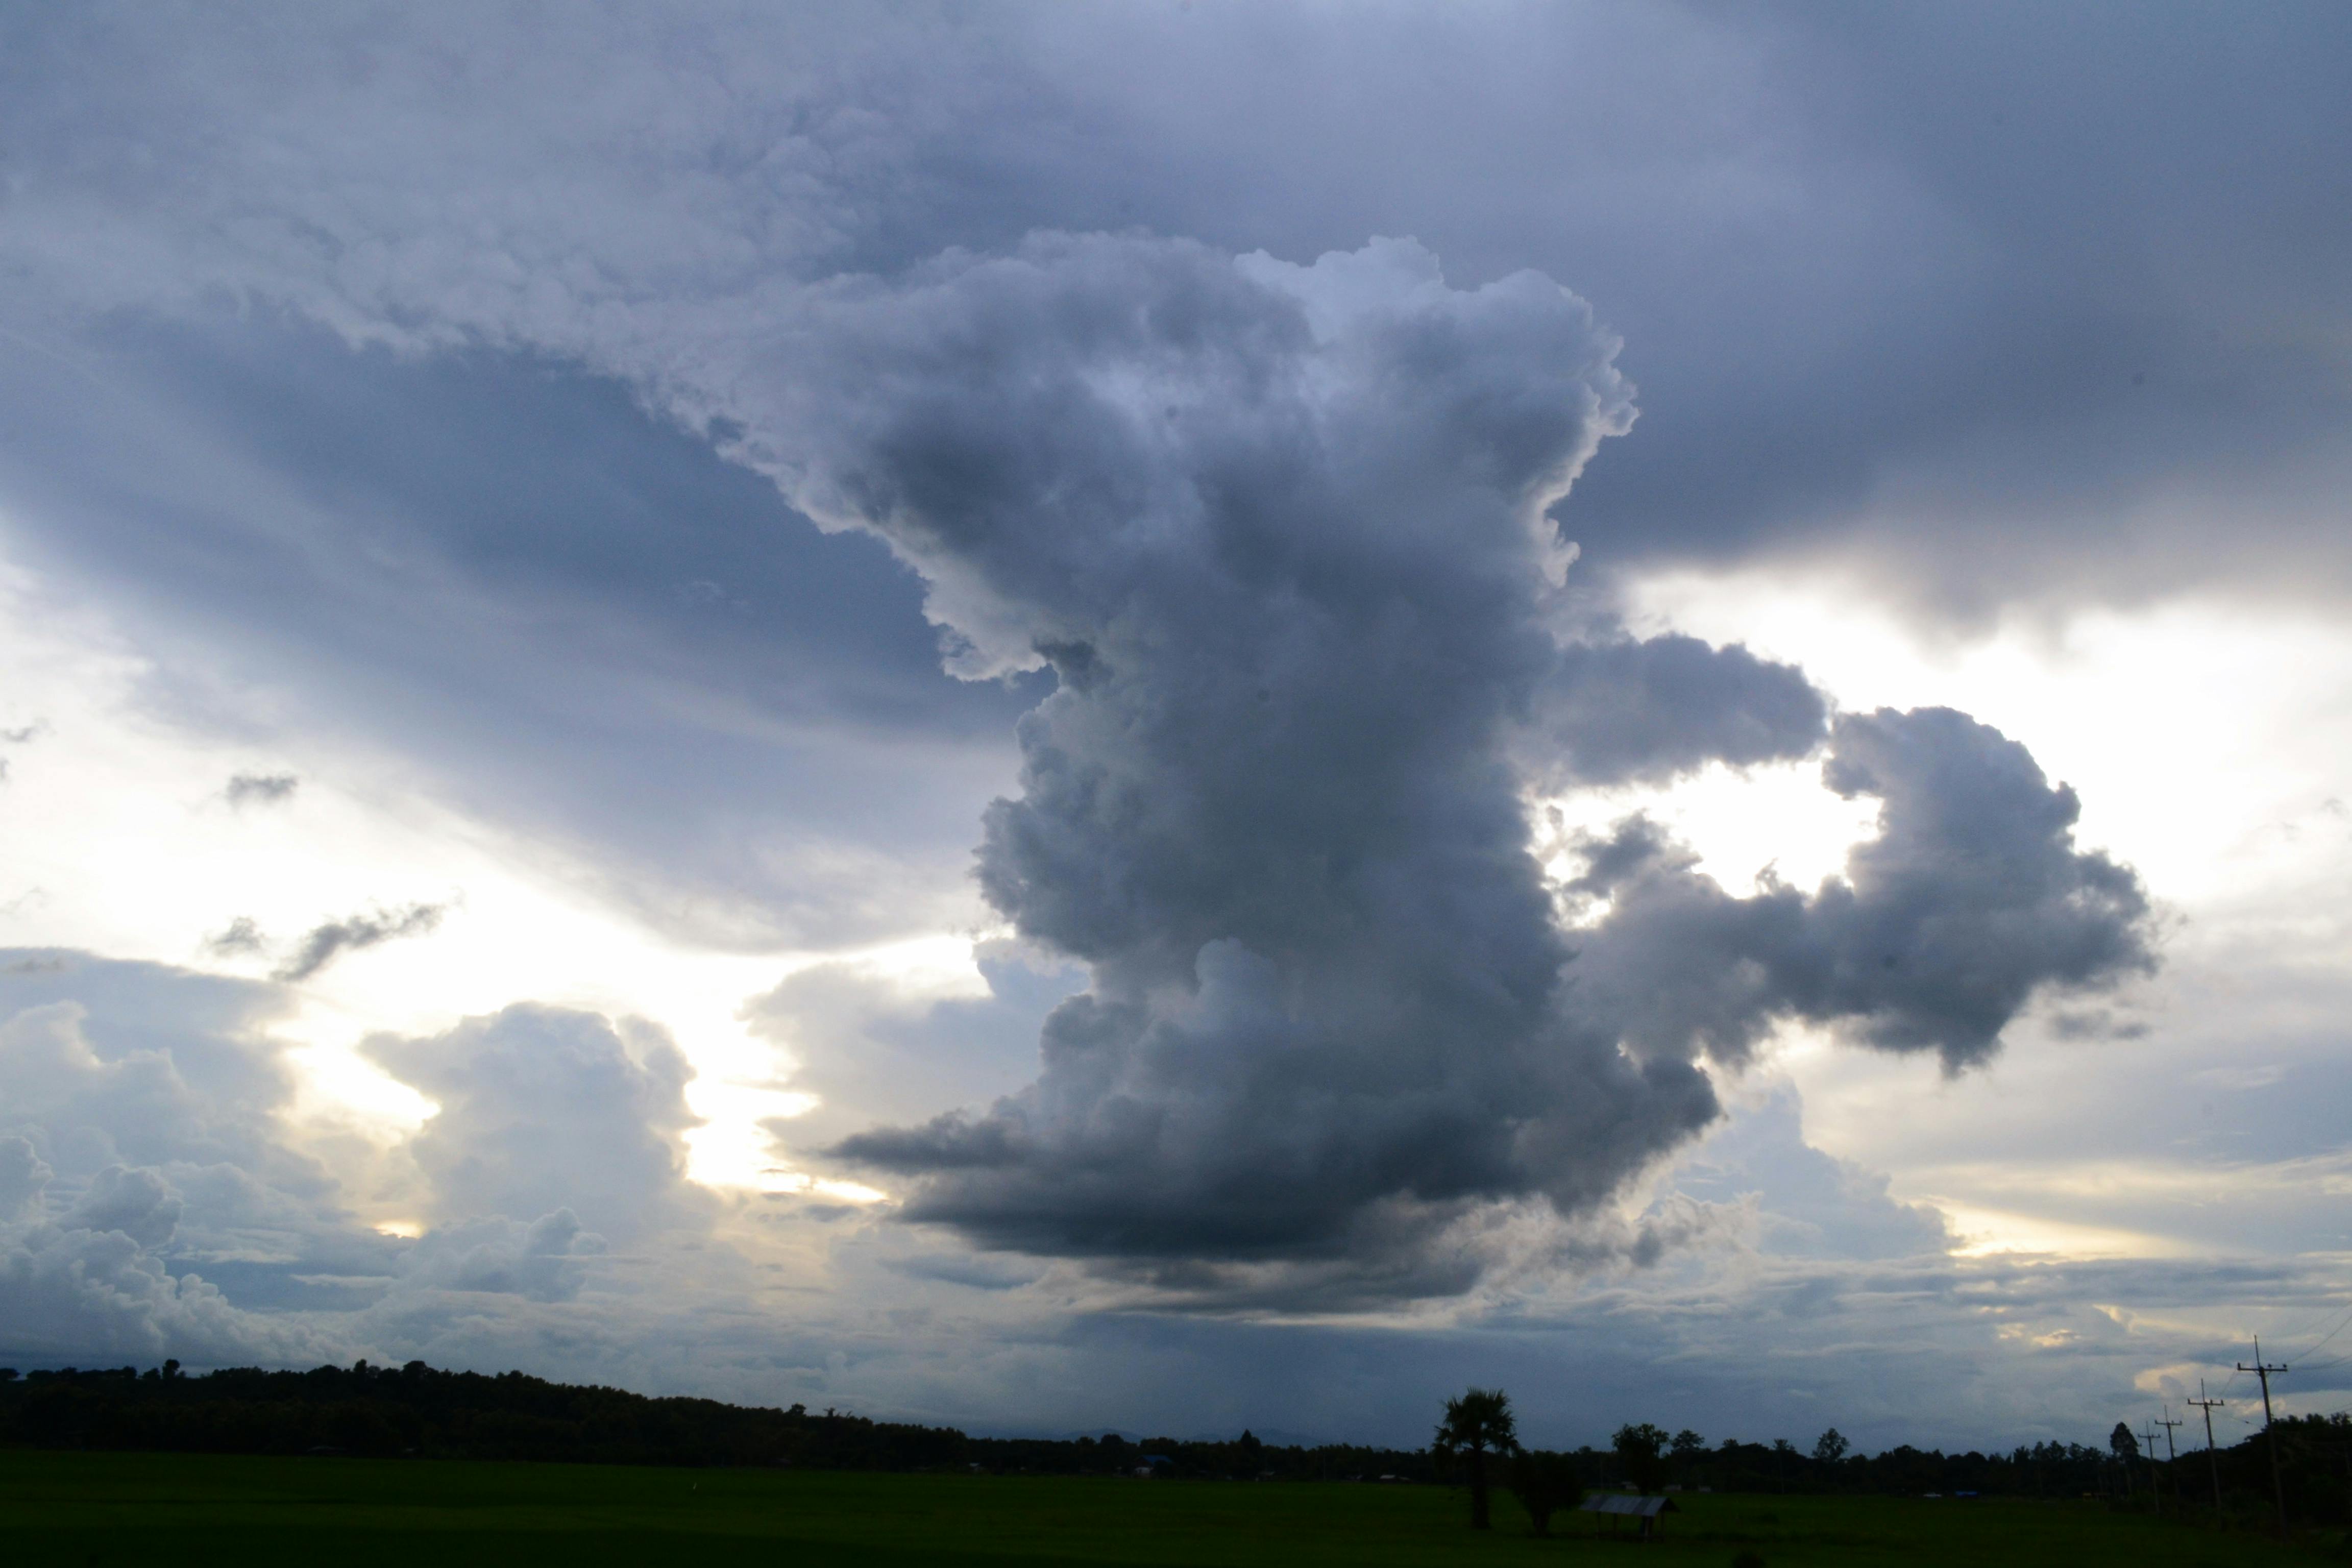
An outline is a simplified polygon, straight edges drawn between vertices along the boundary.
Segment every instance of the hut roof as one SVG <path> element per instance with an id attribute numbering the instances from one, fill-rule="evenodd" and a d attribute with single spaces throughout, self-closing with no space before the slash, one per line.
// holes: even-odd
<path id="1" fill-rule="evenodd" d="M 1595 1494 L 1587 1498 L 1580 1506 L 1581 1510 L 1605 1514 L 1654 1517 L 1665 1511 L 1681 1511 L 1670 1498 L 1621 1494 Z"/>

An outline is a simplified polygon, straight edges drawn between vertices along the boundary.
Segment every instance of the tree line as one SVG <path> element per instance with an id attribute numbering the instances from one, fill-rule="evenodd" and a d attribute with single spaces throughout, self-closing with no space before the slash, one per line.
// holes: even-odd
<path id="1" fill-rule="evenodd" d="M 1246 1432 L 1232 1441 L 1132 1440 L 1113 1433 L 1065 1439 L 981 1437 L 950 1427 L 877 1421 L 839 1410 L 777 1409 L 553 1383 L 523 1374 L 443 1371 L 415 1361 L 402 1367 L 328 1366 L 302 1372 L 230 1369 L 187 1376 L 176 1366 L 0 1373 L 0 1444 L 26 1447 L 827 1468 L 1284 1480 L 1445 1481 L 1464 1486 L 1482 1516 L 1489 1489 L 1507 1486 L 1551 1513 L 1572 1506 L 1591 1487 L 1773 1493 L 1832 1492 L 2149 1499 L 2210 1501 L 2212 1476 L 2201 1448 L 2166 1461 L 2075 1444 L 2042 1443 L 1989 1454 L 1900 1447 L 1859 1455 L 1832 1428 L 1806 1449 L 1787 1441 L 1708 1443 L 1696 1433 L 1635 1422 L 1621 1427 L 1608 1446 L 1552 1454 L 1520 1447 L 1507 1395 L 1483 1389 L 1450 1402 L 1429 1447 L 1416 1451 L 1353 1445 L 1276 1445 Z M 2282 1418 L 2277 1424 L 2289 1512 L 2303 1524 L 2352 1521 L 2352 1415 Z M 2225 1500 L 2259 1507 L 2269 1495 L 2268 1458 L 2258 1434 L 2214 1456 Z"/>
<path id="2" fill-rule="evenodd" d="M 1232 1441 L 1131 1440 L 1115 1433 L 1062 1439 L 978 1437 L 954 1428 L 878 1421 L 834 1409 L 752 1407 L 692 1397 L 650 1397 L 611 1387 L 556 1384 L 516 1372 L 493 1374 L 437 1370 L 418 1360 L 397 1368 L 357 1364 L 298 1372 L 231 1369 L 188 1376 L 177 1366 L 0 1373 L 0 1444 L 25 1447 L 259 1454 L 315 1454 L 689 1466 L 790 1466 L 822 1469 L 956 1470 L 1043 1474 L 1428 1481 L 1433 1475 L 1428 1454 L 1355 1445 L 1276 1446 L 1245 1432 Z"/>

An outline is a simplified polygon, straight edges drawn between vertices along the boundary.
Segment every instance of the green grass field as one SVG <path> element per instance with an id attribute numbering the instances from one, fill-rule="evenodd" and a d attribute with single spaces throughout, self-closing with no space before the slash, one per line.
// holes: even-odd
<path id="1" fill-rule="evenodd" d="M 53 1563 L 426 1564 L 431 1568 L 495 1563 L 761 1564 L 1063 1564 L 1367 1565 L 1642 1562 L 1724 1568 L 1745 1549 L 1776 1568 L 1820 1564 L 2177 1565 L 2344 1563 L 2344 1555 L 2109 1511 L 2097 1504 L 1851 1498 L 1687 1497 L 1662 1542 L 1638 1548 L 1592 1516 L 1570 1516 L 1551 1540 L 1535 1540 L 1508 1496 L 1498 1494 L 1495 1531 L 1473 1534 L 1462 1494 L 1439 1488 L 667 1469 L 325 1458 L 288 1459 L 0 1450 L 0 1552 L 12 1566 Z"/>

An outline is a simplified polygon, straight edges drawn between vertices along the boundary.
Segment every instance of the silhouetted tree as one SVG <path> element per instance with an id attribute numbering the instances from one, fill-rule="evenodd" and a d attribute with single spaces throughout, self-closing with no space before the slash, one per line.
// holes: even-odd
<path id="1" fill-rule="evenodd" d="M 1513 1456 L 1507 1469 L 1507 1484 L 1531 1518 L 1536 1536 L 1548 1536 L 1549 1519 L 1555 1512 L 1574 1507 L 1582 1498 L 1584 1488 L 1573 1456 L 1549 1451 L 1524 1450 Z"/>
<path id="2" fill-rule="evenodd" d="M 1697 1463 L 1708 1455 L 1705 1439 L 1694 1430 L 1685 1427 L 1675 1435 L 1669 1449 L 1678 1478 L 1686 1485 L 1693 1484 L 1694 1479 L 1698 1473 Z"/>
<path id="3" fill-rule="evenodd" d="M 1849 1442 L 1832 1426 L 1822 1434 L 1813 1447 L 1812 1457 L 1816 1461 L 1825 1465 L 1834 1465 L 1842 1461 L 1849 1450 Z"/>
<path id="4" fill-rule="evenodd" d="M 2119 1420 L 2110 1434 L 2108 1445 L 2111 1455 L 2117 1463 L 2123 1476 L 2123 1489 L 2127 1498 L 2134 1490 L 2133 1463 L 2138 1456 L 2138 1444 L 2126 1425 Z"/>
<path id="5" fill-rule="evenodd" d="M 1652 1493 L 1664 1487 L 1668 1468 L 1663 1454 L 1669 1441 L 1667 1433 L 1653 1424 L 1643 1423 L 1622 1426 L 1612 1438 L 1621 1474 L 1638 1492 Z"/>
<path id="6" fill-rule="evenodd" d="M 1432 1451 L 1443 1462 L 1461 1462 L 1472 1500 L 1472 1528 L 1481 1530 L 1490 1528 L 1487 1461 L 1490 1456 L 1517 1453 L 1518 1445 L 1507 1394 L 1500 1389 L 1482 1390 L 1473 1386 L 1461 1396 L 1445 1401 L 1444 1415 L 1433 1440 Z"/>

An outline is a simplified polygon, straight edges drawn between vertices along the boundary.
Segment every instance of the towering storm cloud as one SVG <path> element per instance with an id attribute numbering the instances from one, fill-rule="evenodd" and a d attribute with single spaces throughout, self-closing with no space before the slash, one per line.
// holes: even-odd
<path id="1" fill-rule="evenodd" d="M 1601 440 L 1630 426 L 1632 394 L 1586 304 L 1532 272 L 1457 291 L 1418 245 L 1387 240 L 1303 268 L 1167 240 L 1058 237 L 996 260 L 949 256 L 902 283 L 842 282 L 819 292 L 763 350 L 772 369 L 730 402 L 746 418 L 740 447 L 825 526 L 872 530 L 921 572 L 954 668 L 975 679 L 1050 664 L 1058 689 L 1021 722 L 1021 795 L 991 809 L 979 864 L 986 896 L 1026 937 L 1087 962 L 1093 983 L 1047 1020 L 1038 1081 L 982 1112 L 848 1138 L 839 1155 L 917 1178 L 909 1212 L 1002 1247 L 1138 1259 L 1369 1258 L 1409 1251 L 1481 1205 L 1540 1196 L 1574 1215 L 1717 1115 L 1700 1020 L 1667 1023 L 1630 960 L 1594 994 L 1531 847 L 1525 792 L 1547 780 L 1606 784 L 1808 754 L 1826 734 L 1826 705 L 1797 670 L 1683 637 L 1580 637 L 1562 584 L 1573 556 L 1549 515 Z M 2079 910 L 2107 940 L 2036 957 L 1969 1008 L 1889 1013 L 1889 984 L 1750 999 L 1746 1016 L 1895 1016 L 1871 1037 L 1976 1053 L 2042 981 L 2094 981 L 2137 955 L 2136 889 L 2111 867 L 2117 896 Z M 1899 720 L 1884 747 L 1843 726 L 1832 783 L 1907 802 Z M 2016 888 L 1964 878 L 1944 894 L 1994 928 Z M 1815 915 L 1866 928 L 1882 913 L 1866 889 Z M 1909 934 L 1913 946 L 1974 932 L 1967 918 Z"/>

